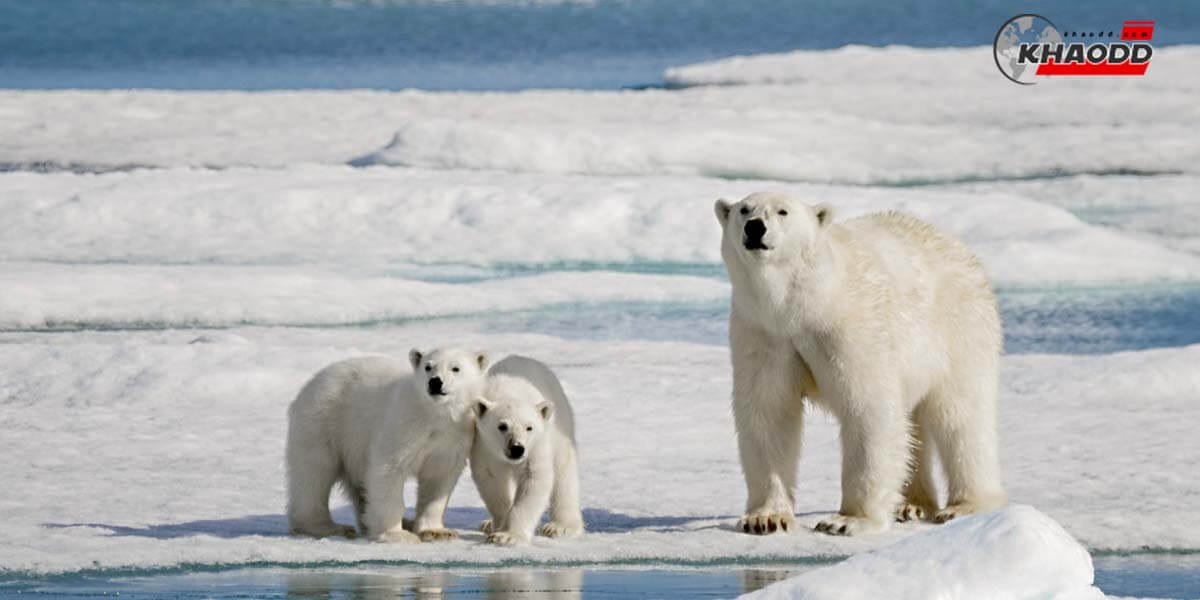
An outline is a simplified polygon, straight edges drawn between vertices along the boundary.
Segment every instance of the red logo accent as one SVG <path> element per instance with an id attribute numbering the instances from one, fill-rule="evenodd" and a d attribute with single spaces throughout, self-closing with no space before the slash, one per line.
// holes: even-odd
<path id="1" fill-rule="evenodd" d="M 1153 38 L 1154 21 L 1125 21 L 1122 30 L 1121 39 L 1125 41 L 1149 41 Z"/>

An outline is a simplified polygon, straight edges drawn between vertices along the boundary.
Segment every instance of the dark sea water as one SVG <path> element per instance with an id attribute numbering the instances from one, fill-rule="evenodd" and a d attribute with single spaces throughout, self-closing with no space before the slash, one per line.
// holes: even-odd
<path id="1" fill-rule="evenodd" d="M 664 67 L 738 54 L 834 48 L 849 44 L 935 46 L 989 46 L 1002 22 L 1020 12 L 1033 9 L 1064 29 L 1114 29 L 1127 19 L 1156 19 L 1155 45 L 1200 43 L 1200 3 L 1183 0 L 1130 3 L 1114 0 L 1025 4 L 1002 0 L 980 0 L 975 2 L 832 0 L 597 0 L 590 2 L 543 0 L 493 1 L 411 0 L 0 0 L 0 88 L 337 89 L 341 88 L 499 90 L 541 87 L 596 89 L 660 84 Z"/>

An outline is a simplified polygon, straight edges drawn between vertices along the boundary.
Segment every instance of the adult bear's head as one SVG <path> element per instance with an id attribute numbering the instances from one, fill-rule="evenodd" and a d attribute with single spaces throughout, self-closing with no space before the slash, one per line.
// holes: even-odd
<path id="1" fill-rule="evenodd" d="M 436 404 L 444 404 L 452 400 L 462 403 L 469 402 L 480 389 L 490 363 L 488 355 L 483 352 L 470 352 L 458 349 L 437 349 L 426 352 L 413 348 L 408 355 L 414 372 L 414 382 L 420 394 Z"/>
<path id="2" fill-rule="evenodd" d="M 821 236 L 822 230 L 832 224 L 833 214 L 832 208 L 826 204 L 809 205 L 779 193 L 756 192 L 735 203 L 724 199 L 718 200 L 713 209 L 723 229 L 723 255 L 728 259 L 734 256 L 747 260 L 762 261 L 782 258 L 791 259 L 806 254 Z"/>

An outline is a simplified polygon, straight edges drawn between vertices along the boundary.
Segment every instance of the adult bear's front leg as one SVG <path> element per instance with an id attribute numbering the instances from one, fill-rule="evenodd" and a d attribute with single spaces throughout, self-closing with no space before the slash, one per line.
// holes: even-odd
<path id="1" fill-rule="evenodd" d="M 908 465 L 909 445 L 908 418 L 900 406 L 899 385 L 887 385 L 886 379 L 880 384 L 842 390 L 828 402 L 839 418 L 842 447 L 842 502 L 839 514 L 820 521 L 815 530 L 833 535 L 857 535 L 881 532 L 888 529 L 900 500 Z"/>
<path id="2" fill-rule="evenodd" d="M 762 534 L 793 530 L 795 526 L 794 509 L 795 478 L 799 460 L 804 408 L 803 364 L 788 340 L 771 336 L 761 329 L 731 313 L 730 324 L 730 344 L 733 369 L 733 407 L 741 463 L 748 493 L 746 513 L 736 526 L 745 533 Z"/>

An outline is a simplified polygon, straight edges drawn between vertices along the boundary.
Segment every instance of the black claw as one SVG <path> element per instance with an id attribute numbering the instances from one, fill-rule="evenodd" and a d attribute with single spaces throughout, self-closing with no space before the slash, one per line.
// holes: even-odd
<path id="1" fill-rule="evenodd" d="M 750 525 L 748 522 L 743 524 L 743 529 L 745 533 L 750 533 Z"/>
<path id="2" fill-rule="evenodd" d="M 787 522 L 786 521 L 782 521 L 781 520 L 780 525 L 781 530 L 786 532 L 788 528 Z"/>
<path id="3" fill-rule="evenodd" d="M 847 530 L 847 526 L 848 525 L 842 524 L 838 530 L 838 534 L 845 534 Z"/>
<path id="4" fill-rule="evenodd" d="M 768 528 L 771 533 L 773 533 L 777 530 L 777 526 L 776 522 L 772 520 L 768 522 Z"/>

